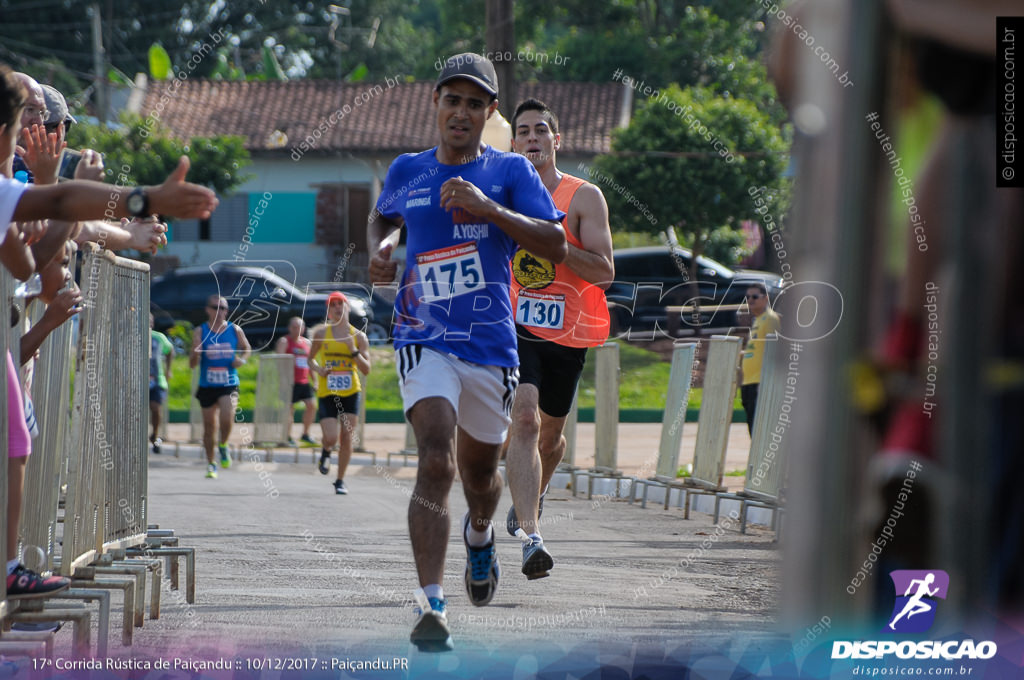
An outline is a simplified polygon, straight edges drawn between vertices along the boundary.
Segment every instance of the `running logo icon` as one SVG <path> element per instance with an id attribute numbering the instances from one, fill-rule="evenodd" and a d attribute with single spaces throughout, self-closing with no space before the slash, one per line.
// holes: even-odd
<path id="1" fill-rule="evenodd" d="M 931 628 L 935 618 L 937 599 L 946 599 L 949 582 L 949 575 L 943 570 L 899 570 L 890 572 L 890 576 L 893 581 L 896 595 L 896 600 L 890 620 L 883 629 L 884 633 L 921 633 Z"/>

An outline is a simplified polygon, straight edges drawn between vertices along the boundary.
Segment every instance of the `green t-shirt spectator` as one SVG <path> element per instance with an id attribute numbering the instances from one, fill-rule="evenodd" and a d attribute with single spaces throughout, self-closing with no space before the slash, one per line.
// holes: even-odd
<path id="1" fill-rule="evenodd" d="M 163 358 L 173 353 L 173 345 L 163 333 L 151 329 L 150 375 L 149 388 L 158 387 L 167 391 L 168 385 L 164 370 L 164 362 Z"/>

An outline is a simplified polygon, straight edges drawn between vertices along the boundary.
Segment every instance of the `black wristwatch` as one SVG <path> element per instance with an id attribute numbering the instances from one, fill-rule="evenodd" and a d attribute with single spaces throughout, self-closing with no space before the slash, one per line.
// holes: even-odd
<path id="1" fill-rule="evenodd" d="M 126 208 L 128 213 L 135 217 L 147 217 L 149 214 L 149 199 L 145 190 L 140 187 L 135 187 L 128 195 L 126 202 Z"/>

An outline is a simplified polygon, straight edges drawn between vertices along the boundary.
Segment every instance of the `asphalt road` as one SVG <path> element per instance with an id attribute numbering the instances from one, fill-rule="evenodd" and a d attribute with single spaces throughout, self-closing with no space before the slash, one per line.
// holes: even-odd
<path id="1" fill-rule="evenodd" d="M 407 641 L 414 619 L 409 601 L 416 583 L 405 521 L 415 468 L 378 468 L 358 456 L 346 479 L 351 494 L 336 497 L 329 482 L 310 464 L 241 462 L 208 481 L 197 458 L 183 452 L 183 458 L 151 457 L 149 522 L 174 529 L 182 544 L 198 548 L 198 594 L 195 606 L 164 590 L 162 618 L 137 630 L 133 647 L 111 646 L 111 657 L 177 663 L 185 672 L 190 659 L 226 659 L 243 675 L 297 670 L 302 678 L 315 671 L 342 678 L 358 659 L 379 657 L 409 668 L 391 675 L 405 677 L 441 672 L 459 677 L 502 676 L 496 669 L 516 658 L 511 674 L 530 678 L 530 666 L 596 660 L 616 649 L 664 655 L 667 648 L 748 638 L 752 631 L 770 631 L 778 601 L 779 558 L 770 530 L 754 526 L 743 536 L 734 522 L 716 530 L 709 516 L 695 512 L 687 522 L 679 509 L 641 508 L 613 498 L 574 499 L 568 490 L 554 490 L 546 500 L 543 533 L 557 564 L 549 578 L 529 582 L 519 572 L 520 542 L 499 530 L 498 550 L 504 572 L 498 592 L 490 606 L 478 608 L 469 604 L 461 581 L 466 559 L 456 528 L 466 506 L 459 483 L 452 489 L 452 531 L 444 577 L 455 653 L 429 656 L 415 651 Z M 506 488 L 498 511 L 502 517 L 510 502 Z M 380 669 L 371 677 L 388 677 Z"/>

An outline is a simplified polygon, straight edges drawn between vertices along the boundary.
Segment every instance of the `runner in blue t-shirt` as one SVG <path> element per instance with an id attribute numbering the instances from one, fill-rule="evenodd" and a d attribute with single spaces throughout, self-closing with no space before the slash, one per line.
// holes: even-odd
<path id="1" fill-rule="evenodd" d="M 404 409 L 416 435 L 419 463 L 409 514 L 410 536 L 421 589 L 416 594 L 422 609 L 410 639 L 423 651 L 452 650 L 441 586 L 449 531 L 448 496 L 457 463 L 469 509 L 461 524 L 467 551 L 465 582 L 470 601 L 479 607 L 490 602 L 498 585 L 499 571 L 491 522 L 504 484 L 497 468 L 518 376 L 517 344 L 510 298 L 510 260 L 518 245 L 556 264 L 566 258 L 566 239 L 560 223 L 565 214 L 557 210 L 532 164 L 521 155 L 501 153 L 481 143 L 484 124 L 497 108 L 497 78 L 492 64 L 478 55 L 466 53 L 447 59 L 433 94 L 441 143 L 423 153 L 402 155 L 391 164 L 369 226 L 370 278 L 375 284 L 394 281 L 398 263 L 390 258 L 402 226 L 408 227 L 405 268 L 396 304 L 395 349 Z M 452 436 L 457 427 L 457 460 L 453 457 Z"/>
<path id="2" fill-rule="evenodd" d="M 190 354 L 190 367 L 199 367 L 198 387 L 195 395 L 202 409 L 203 421 L 203 444 L 208 464 L 206 478 L 216 478 L 217 474 L 214 462 L 214 434 L 219 420 L 218 448 L 222 467 L 230 467 L 227 444 L 231 429 L 240 382 L 236 369 L 245 363 L 251 352 L 251 347 L 242 329 L 227 320 L 229 308 L 227 300 L 219 295 L 213 295 L 208 299 L 206 309 L 209 321 L 194 329 L 192 348 Z"/>

